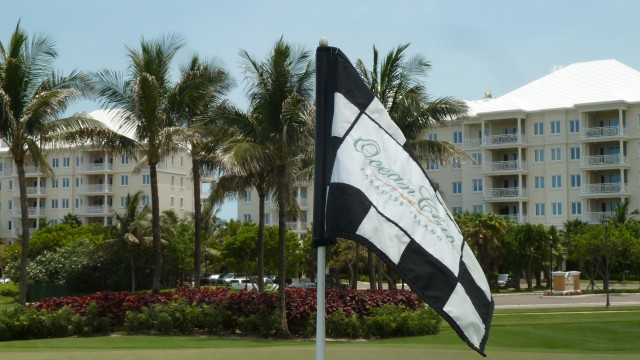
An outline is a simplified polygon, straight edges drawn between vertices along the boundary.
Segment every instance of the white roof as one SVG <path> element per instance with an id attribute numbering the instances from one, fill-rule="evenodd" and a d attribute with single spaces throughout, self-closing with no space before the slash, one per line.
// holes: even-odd
<path id="1" fill-rule="evenodd" d="M 604 60 L 576 63 L 559 69 L 543 77 L 495 99 L 486 99 L 467 102 L 470 109 L 470 115 L 477 115 L 485 113 L 516 111 L 532 112 L 551 109 L 571 108 L 581 104 L 615 102 L 625 102 L 629 103 L 640 102 L 640 72 L 621 63 L 616 60 Z"/>
<path id="2" fill-rule="evenodd" d="M 116 115 L 123 110 L 114 110 L 110 111 L 106 110 L 96 110 L 88 113 L 88 115 L 106 125 L 110 129 L 120 134 L 128 137 L 135 140 L 135 130 L 131 128 L 122 129 L 121 124 Z"/>

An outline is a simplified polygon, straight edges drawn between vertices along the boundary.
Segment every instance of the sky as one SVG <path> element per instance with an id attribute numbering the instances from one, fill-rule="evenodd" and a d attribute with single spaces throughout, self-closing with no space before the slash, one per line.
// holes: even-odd
<path id="1" fill-rule="evenodd" d="M 127 0 L 98 1 L 94 0 L 0 0 L 0 42 L 6 45 L 18 21 L 28 34 L 47 34 L 55 40 L 59 54 L 54 67 L 66 74 L 74 70 L 93 71 L 104 68 L 126 72 L 126 47 L 137 48 L 142 38 L 149 39 L 176 33 L 185 37 L 186 45 L 177 55 L 175 70 L 195 53 L 204 58 L 218 58 L 232 74 L 237 84 L 228 97 L 239 106 L 246 107 L 245 86 L 239 52 L 242 48 L 257 59 L 264 59 L 279 38 L 314 52 L 321 37 L 327 37 L 330 45 L 338 47 L 353 61 L 360 58 L 370 67 L 373 45 L 383 54 L 401 44 L 410 43 L 409 54 L 420 54 L 430 61 L 432 67 L 425 81 L 431 97 L 452 96 L 467 100 L 480 99 L 487 90 L 498 97 L 550 73 L 554 67 L 592 60 L 615 59 L 640 71 L 637 16 L 640 12 L 640 0 L 547 0 L 525 1 L 503 0 L 327 0 L 317 1 L 295 0 Z M 87 100 L 71 105 L 69 112 L 97 110 L 98 105 Z M 222 207 L 220 217 L 224 219 L 236 218 L 236 205 L 231 201 Z"/>

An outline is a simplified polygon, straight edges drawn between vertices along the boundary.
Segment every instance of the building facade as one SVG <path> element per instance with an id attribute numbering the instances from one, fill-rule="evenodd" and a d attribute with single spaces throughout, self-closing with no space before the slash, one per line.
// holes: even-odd
<path id="1" fill-rule="evenodd" d="M 491 212 L 521 222 L 560 226 L 568 220 L 576 219 L 595 224 L 614 212 L 617 205 L 629 198 L 631 210 L 640 208 L 640 73 L 614 60 L 605 60 L 570 65 L 496 99 L 489 98 L 469 103 L 470 116 L 430 130 L 429 138 L 449 141 L 463 147 L 471 156 L 472 160 L 459 162 L 446 166 L 427 164 L 428 174 L 437 185 L 452 212 Z"/>
<path id="2" fill-rule="evenodd" d="M 113 224 L 115 213 L 122 213 L 125 209 L 128 194 L 133 194 L 140 190 L 145 194 L 142 199 L 143 204 L 150 205 L 150 179 L 148 166 L 143 166 L 140 172 L 133 171 L 137 164 L 137 160 L 131 157 L 93 148 L 88 146 L 45 150 L 47 160 L 54 172 L 55 176 L 46 178 L 33 164 L 25 166 L 29 212 L 29 227 L 28 231 L 32 233 L 43 226 L 56 224 L 67 214 L 74 214 L 86 225 L 96 223 L 107 225 Z M 157 166 L 160 207 L 161 211 L 171 209 L 180 216 L 194 210 L 193 199 L 193 183 L 191 175 L 191 160 L 187 152 L 165 157 Z M 15 243 L 22 233 L 20 198 L 16 166 L 6 146 L 0 146 L 0 241 L 7 244 Z M 102 114 L 92 113 L 95 117 Z"/>

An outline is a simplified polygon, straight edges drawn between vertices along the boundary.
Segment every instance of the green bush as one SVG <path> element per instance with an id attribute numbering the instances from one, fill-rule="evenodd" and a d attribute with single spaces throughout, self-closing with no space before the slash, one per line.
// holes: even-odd
<path id="1" fill-rule="evenodd" d="M 201 316 L 201 312 L 199 307 L 191 305 L 183 301 L 179 301 L 166 304 L 155 304 L 148 308 L 143 308 L 139 313 L 127 312 L 124 324 L 125 330 L 132 333 L 145 332 L 157 332 L 161 334 L 176 334 L 187 335 L 193 333 Z"/>
<path id="2" fill-rule="evenodd" d="M 341 309 L 329 315 L 326 320 L 326 333 L 329 337 L 338 338 L 357 338 L 362 337 L 362 328 L 361 323 L 356 314 L 346 315 Z"/>
<path id="3" fill-rule="evenodd" d="M 232 320 L 231 312 L 227 308 L 223 306 L 218 306 L 202 305 L 202 312 L 200 316 L 197 320 L 197 327 L 202 329 L 206 329 L 209 334 L 218 334 L 225 328 L 229 328 L 228 326 Z"/>
<path id="4" fill-rule="evenodd" d="M 279 327 L 280 314 L 276 312 L 269 314 L 263 312 L 259 314 L 240 317 L 237 320 L 237 327 L 243 334 L 250 335 L 254 335 L 262 337 L 269 337 L 276 333 Z"/>
<path id="5" fill-rule="evenodd" d="M 437 334 L 439 330 L 442 319 L 432 308 L 427 308 L 415 311 L 407 310 L 402 307 L 394 305 L 387 305 L 373 310 L 371 315 L 363 319 L 364 324 L 363 329 L 364 337 L 370 338 L 375 337 L 386 338 L 390 337 L 419 336 Z"/>
<path id="6" fill-rule="evenodd" d="M 40 315 L 43 321 L 44 333 L 46 337 L 54 338 L 59 337 L 66 337 L 74 335 L 81 335 L 73 333 L 73 320 L 75 313 L 67 307 L 57 311 L 41 311 Z"/>
<path id="7" fill-rule="evenodd" d="M 124 325 L 125 330 L 130 333 L 136 333 L 151 332 L 154 327 L 154 323 L 149 308 L 144 307 L 138 312 L 131 311 L 127 311 L 125 316 Z"/>
<path id="8" fill-rule="evenodd" d="M 3 284 L 0 284 L 0 296 L 13 297 L 18 297 L 19 291 L 18 285 L 15 283 L 7 283 Z"/>

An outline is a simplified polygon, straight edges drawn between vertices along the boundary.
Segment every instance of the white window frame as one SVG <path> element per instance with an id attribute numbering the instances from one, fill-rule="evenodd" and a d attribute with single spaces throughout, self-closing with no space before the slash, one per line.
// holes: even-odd
<path id="1" fill-rule="evenodd" d="M 534 162 L 537 163 L 543 163 L 544 161 L 544 156 L 545 152 L 544 149 L 534 149 Z"/>
<path id="2" fill-rule="evenodd" d="M 551 161 L 562 161 L 562 148 L 560 147 L 552 147 L 551 150 Z"/>
<path id="3" fill-rule="evenodd" d="M 544 136 L 544 122 L 537 122 L 533 124 L 534 126 L 534 136 Z"/>
<path id="4" fill-rule="evenodd" d="M 554 121 L 550 121 L 550 133 L 553 135 L 557 135 L 561 134 L 561 124 L 559 120 L 552 120 Z"/>
<path id="5" fill-rule="evenodd" d="M 546 189 L 545 188 L 545 176 L 535 176 L 534 179 L 534 188 L 540 190 Z"/>
<path id="6" fill-rule="evenodd" d="M 536 203 L 535 206 L 535 216 L 540 217 L 546 216 L 546 214 L 545 203 Z"/>

